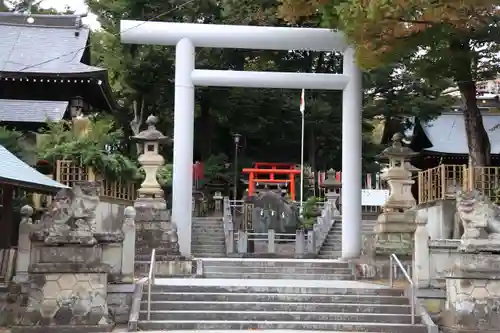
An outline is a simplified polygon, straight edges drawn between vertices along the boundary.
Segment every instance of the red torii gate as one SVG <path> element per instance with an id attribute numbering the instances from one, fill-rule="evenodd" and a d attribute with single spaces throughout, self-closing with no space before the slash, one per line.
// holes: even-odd
<path id="1" fill-rule="evenodd" d="M 242 172 L 249 175 L 248 191 L 248 195 L 253 195 L 255 191 L 255 183 L 261 183 L 274 184 L 285 183 L 289 184 L 290 194 L 291 199 L 295 201 L 295 175 L 300 174 L 300 170 L 296 170 L 295 164 L 283 163 L 261 162 L 255 162 L 253 168 L 244 168 Z M 287 178 L 276 178 L 276 176 L 287 176 Z M 267 175 L 267 178 L 256 178 Z"/>

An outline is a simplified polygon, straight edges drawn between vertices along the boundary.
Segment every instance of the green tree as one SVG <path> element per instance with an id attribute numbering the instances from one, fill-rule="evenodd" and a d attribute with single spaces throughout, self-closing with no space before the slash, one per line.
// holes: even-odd
<path id="1" fill-rule="evenodd" d="M 92 35 L 93 63 L 109 68 L 111 81 L 119 100 L 127 112 L 121 112 L 119 122 L 127 127 L 130 122 L 134 133 L 139 129 L 144 115 L 155 113 L 163 123 L 159 127 L 167 136 L 172 134 L 174 57 L 173 47 L 165 47 L 141 45 L 122 45 L 117 37 L 118 18 L 145 20 L 165 12 L 169 12 L 156 20 L 187 22 L 288 26 L 292 25 L 277 16 L 279 2 L 275 0 L 241 2 L 236 0 L 210 1 L 188 5 L 170 12 L 176 5 L 159 1 L 135 2 L 128 0 L 89 0 L 90 7 L 101 19 L 103 30 Z M 299 162 L 301 117 L 299 110 L 299 91 L 231 88 L 196 88 L 195 157 L 205 161 L 220 154 L 226 155 L 228 161 L 232 161 L 234 148 L 232 133 L 239 133 L 243 135 L 240 161 L 260 161 Z M 301 51 L 287 52 L 265 51 L 197 49 L 196 68 L 297 72 L 339 73 L 341 67 L 341 57 L 336 54 Z M 306 91 L 306 159 L 313 169 L 340 169 L 341 143 L 341 101 L 339 92 Z M 367 166 L 379 149 L 366 135 L 364 152 Z M 316 13 L 293 25 L 315 27 L 320 25 L 320 17 Z M 372 114 L 366 111 L 364 129 L 369 135 L 373 127 L 371 123 Z M 167 161 L 171 160 L 171 152 L 168 148 L 164 153 Z"/>
<path id="2" fill-rule="evenodd" d="M 490 161 L 490 144 L 476 100 L 476 81 L 490 78 L 498 73 L 498 56 L 500 37 L 498 26 L 500 11 L 497 0 L 473 0 L 465 2 L 457 0 L 441 1 L 422 0 L 416 1 L 407 0 L 396 2 L 381 0 L 367 2 L 359 0 L 318 0 L 314 1 L 294 0 L 282 0 L 281 15 L 292 21 L 317 10 L 322 11 L 325 25 L 338 28 L 345 32 L 349 40 L 356 45 L 359 65 L 369 69 L 382 66 L 412 55 L 418 72 L 429 80 L 451 78 L 457 86 L 464 102 L 464 116 L 470 156 L 474 165 L 488 165 Z"/>
<path id="3" fill-rule="evenodd" d="M 17 157 L 25 161 L 30 153 L 32 149 L 25 139 L 23 133 L 15 130 L 10 129 L 5 126 L 0 126 L 0 145 L 5 148 Z"/>

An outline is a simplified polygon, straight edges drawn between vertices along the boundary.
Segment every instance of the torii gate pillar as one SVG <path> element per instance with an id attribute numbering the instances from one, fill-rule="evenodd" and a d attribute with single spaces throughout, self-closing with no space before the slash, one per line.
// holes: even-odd
<path id="1" fill-rule="evenodd" d="M 193 134 L 194 130 L 194 86 L 211 86 L 265 88 L 343 90 L 342 121 L 342 257 L 346 259 L 359 257 L 361 250 L 361 154 L 362 141 L 361 120 L 362 97 L 361 74 L 354 61 L 354 51 L 346 43 L 343 34 L 326 29 L 242 26 L 230 26 L 224 25 L 135 21 L 121 20 L 121 39 L 123 43 L 134 44 L 167 45 L 176 45 L 175 91 L 174 114 L 174 163 L 172 220 L 178 229 L 180 252 L 187 257 L 191 255 Z M 199 70 L 195 69 L 195 47 L 202 47 L 269 50 L 308 50 L 328 52 L 344 52 L 343 74 L 296 73 Z"/>

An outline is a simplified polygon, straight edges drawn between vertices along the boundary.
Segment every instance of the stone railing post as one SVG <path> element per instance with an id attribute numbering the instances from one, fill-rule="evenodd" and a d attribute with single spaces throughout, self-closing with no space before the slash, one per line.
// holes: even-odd
<path id="1" fill-rule="evenodd" d="M 227 254 L 235 253 L 234 252 L 234 235 L 233 224 L 231 223 L 227 226 L 228 228 L 226 244 L 227 249 L 226 250 Z"/>
<path id="2" fill-rule="evenodd" d="M 238 244 L 237 242 L 238 249 L 238 253 L 243 254 L 247 253 L 248 237 L 247 233 L 243 230 L 240 230 L 238 233 Z"/>
<path id="3" fill-rule="evenodd" d="M 213 198 L 214 199 L 215 213 L 219 214 L 223 212 L 224 207 L 223 206 L 223 197 L 220 191 L 216 191 Z"/>
<path id="4" fill-rule="evenodd" d="M 124 220 L 122 228 L 123 233 L 124 237 L 122 248 L 122 259 L 121 272 L 122 282 L 130 283 L 134 283 L 135 255 L 135 245 L 136 233 L 135 220 L 136 212 L 135 207 L 129 206 L 124 209 Z"/>
<path id="5" fill-rule="evenodd" d="M 274 253 L 276 252 L 275 243 L 275 230 L 273 229 L 269 229 L 268 232 L 268 253 Z"/>
<path id="6" fill-rule="evenodd" d="M 229 198 L 224 196 L 221 200 L 222 208 L 223 223 L 225 240 L 226 250 L 226 254 L 234 253 L 234 229 L 233 218 L 231 210 Z"/>
<path id="7" fill-rule="evenodd" d="M 316 254 L 319 250 L 320 245 L 321 247 L 321 229 L 319 225 L 318 224 L 314 224 L 313 226 L 314 242 L 314 250 Z"/>
<path id="8" fill-rule="evenodd" d="M 310 254 L 315 255 L 316 253 L 315 248 L 316 250 L 315 241 L 315 235 L 313 230 L 308 230 L 307 235 L 307 252 Z"/>
<path id="9" fill-rule="evenodd" d="M 305 235 L 303 230 L 298 230 L 296 231 L 295 248 L 295 255 L 300 257 L 304 255 L 305 245 Z"/>
<path id="10" fill-rule="evenodd" d="M 426 227 L 427 220 L 417 215 L 415 223 L 416 221 L 417 226 L 414 237 L 414 248 L 413 265 L 414 269 L 413 274 L 413 280 L 415 281 L 418 288 L 428 288 L 430 285 L 430 262 L 429 239 L 429 234 Z"/>
<path id="11" fill-rule="evenodd" d="M 19 226 L 18 247 L 18 251 L 16 261 L 16 272 L 13 280 L 17 283 L 23 283 L 28 281 L 28 271 L 30 263 L 31 249 L 31 244 L 30 233 L 32 230 L 33 223 L 32 222 L 33 209 L 30 205 L 26 205 L 21 208 L 21 221 Z"/>

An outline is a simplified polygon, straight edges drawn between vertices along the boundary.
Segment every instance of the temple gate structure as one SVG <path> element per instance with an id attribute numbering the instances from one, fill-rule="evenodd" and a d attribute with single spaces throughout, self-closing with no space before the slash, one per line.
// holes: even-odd
<path id="1" fill-rule="evenodd" d="M 195 105 L 194 98 L 195 86 L 243 87 L 252 88 L 343 90 L 342 114 L 342 177 L 342 203 L 343 217 L 348 223 L 342 223 L 342 258 L 358 258 L 361 251 L 361 164 L 362 135 L 361 120 L 362 96 L 361 72 L 355 63 L 355 50 L 347 44 L 343 34 L 327 29 L 200 24 L 121 20 L 121 42 L 128 44 L 142 44 L 176 46 L 173 161 L 174 167 L 172 220 L 178 227 L 180 252 L 185 256 L 190 256 L 191 252 L 192 199 L 193 177 L 192 172 L 193 150 L 194 112 Z M 343 53 L 343 72 L 339 74 L 236 71 L 195 69 L 195 47 L 272 50 L 306 50 Z"/>

